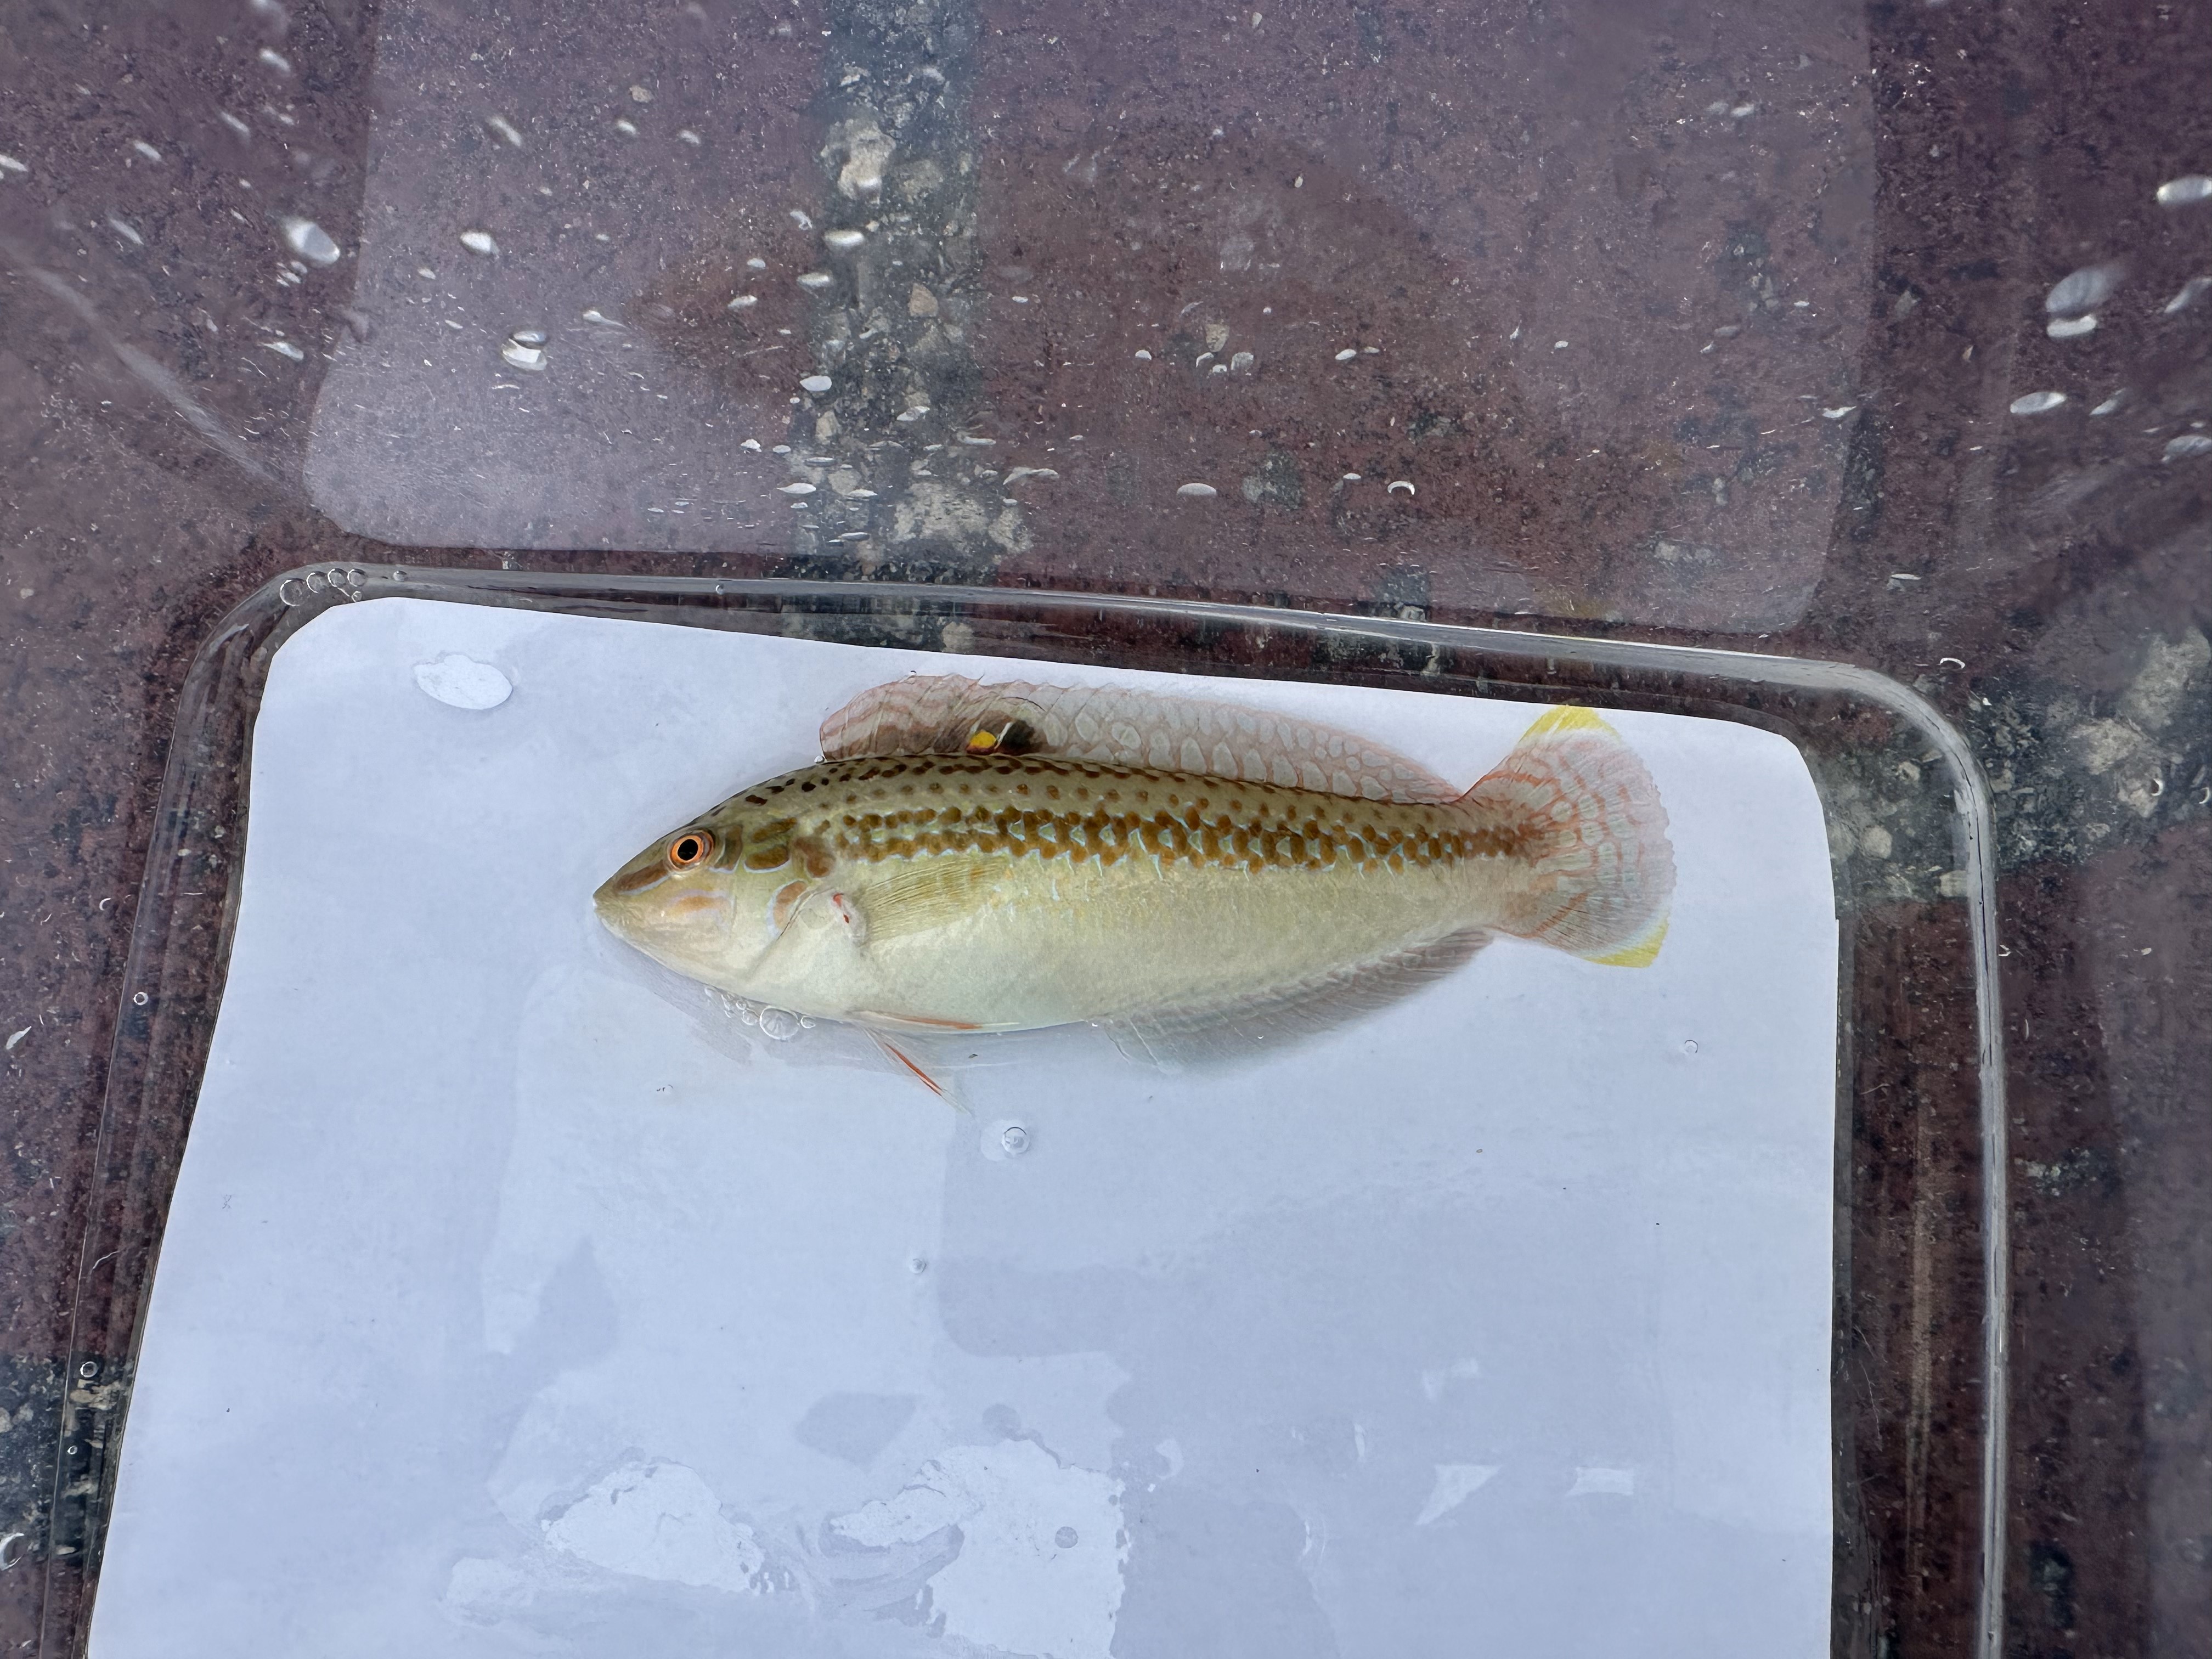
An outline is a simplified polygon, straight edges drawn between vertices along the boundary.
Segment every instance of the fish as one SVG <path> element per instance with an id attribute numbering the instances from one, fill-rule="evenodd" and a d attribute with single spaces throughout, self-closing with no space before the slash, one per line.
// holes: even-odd
<path id="1" fill-rule="evenodd" d="M 610 932 L 667 969 L 750 1003 L 859 1026 L 926 1085 L 945 1092 L 915 1042 L 1086 1024 L 1107 1029 L 1127 1051 L 1169 1066 L 1291 1042 L 1389 1005 L 1450 974 L 1501 934 L 1612 966 L 1644 967 L 1657 957 L 1668 926 L 1675 871 L 1664 808 L 1649 769 L 1601 715 L 1573 705 L 1547 710 L 1491 770 L 1462 788 L 1368 737 L 1266 710 L 1126 687 L 1069 687 L 921 674 L 866 690 L 823 722 L 819 763 L 748 786 L 655 839 L 596 889 L 594 908 Z"/>

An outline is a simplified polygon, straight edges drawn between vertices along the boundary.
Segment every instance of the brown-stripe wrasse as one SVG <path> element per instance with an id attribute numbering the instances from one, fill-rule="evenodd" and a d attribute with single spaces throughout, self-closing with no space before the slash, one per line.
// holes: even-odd
<path id="1" fill-rule="evenodd" d="M 1074 689 L 916 677 L 866 693 L 823 724 L 822 763 L 749 787 L 651 844 L 597 890 L 597 910 L 611 931 L 665 965 L 738 998 L 866 1027 L 890 1042 L 906 1034 L 999 1032 L 1085 1023 L 1106 1025 L 1160 1055 L 1285 1038 L 1382 1005 L 1450 970 L 1501 932 L 1614 965 L 1644 965 L 1658 951 L 1674 877 L 1663 811 L 1649 773 L 1609 726 L 1589 710 L 1560 708 L 1541 716 L 1497 768 L 1463 791 L 1370 739 L 1254 709 L 1117 688 Z"/>

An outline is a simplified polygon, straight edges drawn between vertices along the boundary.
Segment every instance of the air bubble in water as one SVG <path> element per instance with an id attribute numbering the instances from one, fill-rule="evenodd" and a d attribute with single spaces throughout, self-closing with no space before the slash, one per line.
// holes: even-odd
<path id="1" fill-rule="evenodd" d="M 788 1041 L 797 1036 L 803 1028 L 800 1016 L 791 1011 L 772 1006 L 761 1009 L 757 1017 L 759 1028 L 763 1036 L 777 1041 Z"/>
<path id="2" fill-rule="evenodd" d="M 2155 198 L 2161 206 L 2170 207 L 2189 205 L 2212 200 L 2212 177 L 2203 175 L 2185 175 L 2163 182 L 2156 189 Z"/>
<path id="3" fill-rule="evenodd" d="M 1700 1046 L 1696 1039 L 1686 1039 L 1682 1042 L 1681 1049 L 1685 1055 L 1693 1056 L 1699 1053 Z"/>
<path id="4" fill-rule="evenodd" d="M 307 592 L 311 594 L 319 594 L 325 590 L 328 581 L 319 570 L 308 572 L 304 580 Z"/>
<path id="5" fill-rule="evenodd" d="M 1079 1541 L 1079 1535 L 1075 1528 L 1064 1526 L 1057 1529 L 1054 1537 L 1055 1546 L 1061 1549 L 1071 1549 L 1076 1547 Z"/>
<path id="6" fill-rule="evenodd" d="M 1009 1157 L 1018 1157 L 1027 1151 L 1030 1143 L 1030 1133 L 1025 1127 L 1018 1124 L 1011 1124 L 1005 1127 L 1000 1133 L 1000 1145 Z"/>
<path id="7" fill-rule="evenodd" d="M 2008 406 L 2010 413 L 2015 416 L 2033 416 L 2054 410 L 2067 402 L 2066 394 L 2052 391 L 2044 391 L 2025 394 L 2013 400 Z"/>
<path id="8" fill-rule="evenodd" d="M 471 229 L 460 234 L 459 240 L 463 246 L 471 252 L 489 256 L 498 254 L 499 249 L 496 241 L 489 233 L 480 229 Z"/>

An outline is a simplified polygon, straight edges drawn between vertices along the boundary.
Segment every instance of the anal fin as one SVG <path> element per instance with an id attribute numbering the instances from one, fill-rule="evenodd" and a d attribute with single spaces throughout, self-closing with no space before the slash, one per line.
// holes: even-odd
<path id="1" fill-rule="evenodd" d="M 1320 975 L 1276 990 L 1199 1006 L 1102 1022 L 1125 1054 L 1169 1067 L 1218 1063 L 1285 1048 L 1396 1003 L 1455 971 L 1491 941 L 1490 932 L 1469 930 Z"/>

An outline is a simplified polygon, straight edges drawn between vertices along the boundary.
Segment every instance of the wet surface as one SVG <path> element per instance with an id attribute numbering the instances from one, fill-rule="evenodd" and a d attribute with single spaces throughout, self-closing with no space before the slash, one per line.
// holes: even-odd
<path id="1" fill-rule="evenodd" d="M 2212 1383 L 2202 1092 L 2212 964 L 2212 204 L 2160 184 L 2212 172 L 2212 37 L 2172 6 L 1589 8 L 973 9 L 941 3 L 576 9 L 557 32 L 456 7 L 240 4 L 103 13 L 22 8 L 0 30 L 0 626 L 6 638 L 0 842 L 0 1078 L 14 1128 L 5 1194 L 9 1529 L 45 1547 L 69 1322 L 120 967 L 182 671 L 223 612 L 270 574 L 313 559 L 483 562 L 704 574 L 951 577 L 1583 627 L 1850 659 L 1919 687 L 1972 738 L 1998 800 L 2015 1239 L 2010 1653 L 2200 1652 L 2212 1639 Z M 1941 890 L 1872 769 L 1838 810 L 1869 858 L 1895 866 L 1869 901 L 1923 905 Z M 40 1580 L 0 1571 L 0 1634 L 36 1632 Z M 1966 1478 L 1970 1426 L 1929 1424 L 1933 1470 Z M 1914 1631 L 1869 1618 L 1853 1651 L 1917 1651 Z M 1977 1334 L 1953 1329 L 1929 1364 L 1967 1364 Z M 1920 1528 L 1905 1493 L 1881 1526 Z"/>

